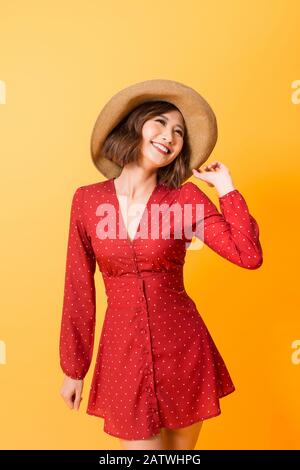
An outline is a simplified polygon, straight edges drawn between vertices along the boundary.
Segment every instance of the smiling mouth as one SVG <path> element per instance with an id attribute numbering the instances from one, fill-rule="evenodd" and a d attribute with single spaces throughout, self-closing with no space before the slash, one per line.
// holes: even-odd
<path id="1" fill-rule="evenodd" d="M 163 150 L 157 146 L 156 147 L 152 141 L 151 143 L 155 149 L 161 153 L 161 154 L 166 155 L 168 155 L 172 152 L 168 149 L 166 149 L 166 151 Z"/>

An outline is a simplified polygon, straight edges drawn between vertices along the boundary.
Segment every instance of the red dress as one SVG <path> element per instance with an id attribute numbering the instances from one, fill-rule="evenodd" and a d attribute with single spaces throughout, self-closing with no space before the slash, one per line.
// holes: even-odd
<path id="1" fill-rule="evenodd" d="M 170 189 L 165 184 L 157 184 L 147 202 L 133 242 L 127 237 L 113 178 L 77 188 L 73 197 L 71 210 L 59 350 L 61 368 L 68 377 L 83 380 L 92 360 L 96 315 L 94 272 L 97 263 L 103 277 L 107 299 L 107 304 L 88 401 L 86 413 L 104 418 L 104 432 L 123 439 L 145 439 L 159 433 L 162 427 L 173 429 L 188 426 L 195 422 L 221 414 L 219 399 L 233 392 L 235 388 L 224 362 L 195 304 L 185 291 L 183 276 L 186 249 L 191 239 L 190 234 L 174 237 L 179 217 L 171 217 L 170 236 L 164 237 L 162 227 L 158 224 L 158 236 L 151 237 L 152 206 L 156 204 L 177 204 L 177 208 L 188 204 L 193 210 L 181 226 L 183 230 L 188 222 L 196 237 L 228 261 L 247 269 L 258 269 L 263 261 L 258 224 L 250 214 L 242 194 L 236 189 L 219 198 L 221 213 L 203 191 L 194 183 L 188 181 L 178 188 Z M 116 231 L 108 227 L 107 222 L 115 219 Z M 205 209 L 201 217 L 196 210 L 196 203 Z"/>

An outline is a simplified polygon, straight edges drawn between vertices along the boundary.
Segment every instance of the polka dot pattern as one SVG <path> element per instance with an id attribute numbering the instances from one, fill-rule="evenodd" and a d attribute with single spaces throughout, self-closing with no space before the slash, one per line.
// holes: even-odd
<path id="1" fill-rule="evenodd" d="M 262 248 L 259 239 L 259 228 L 257 222 L 250 213 L 246 202 L 241 193 L 236 189 L 229 192 L 219 198 L 221 214 L 218 211 L 216 207 L 203 191 L 202 191 L 193 182 L 188 182 L 182 186 L 182 192 L 183 200 L 187 203 L 192 203 L 193 208 L 198 204 L 203 204 L 204 210 L 204 217 L 199 221 L 196 217 L 196 211 L 193 211 L 192 223 L 197 237 L 197 230 L 205 235 L 200 239 L 213 250 L 229 261 L 241 267 L 248 269 L 258 269 L 263 263 Z"/>
<path id="2" fill-rule="evenodd" d="M 171 218 L 170 237 L 163 237 L 164 230 L 157 221 L 157 238 L 151 237 L 152 205 L 190 204 L 193 209 L 190 221 L 197 236 L 204 234 L 204 242 L 217 253 L 231 262 L 248 269 L 258 268 L 262 262 L 258 225 L 249 212 L 245 200 L 237 189 L 219 198 L 222 214 L 205 194 L 192 182 L 185 183 L 180 188 L 170 189 L 163 184 L 158 184 L 149 198 L 142 215 L 134 239 L 120 236 L 125 227 L 113 179 L 77 188 L 72 199 L 60 339 L 60 365 L 68 377 L 84 379 L 92 359 L 95 325 L 95 291 L 94 274 L 97 263 L 103 277 L 107 299 L 107 305 L 91 385 L 87 409 L 88 414 L 104 418 L 104 432 L 123 439 L 145 439 L 159 433 L 162 427 L 177 429 L 221 414 L 219 399 L 233 392 L 235 388 L 225 364 L 194 302 L 186 293 L 183 276 L 186 249 L 190 241 L 183 232 L 182 237 L 175 239 L 174 234 L 179 217 Z M 116 237 L 104 237 L 107 214 L 98 208 L 107 203 L 116 210 Z M 204 210 L 202 220 L 198 219 L 194 204 L 203 204 Z M 204 231 L 199 231 L 200 223 L 204 224 Z M 109 221 L 114 216 L 110 212 Z"/>

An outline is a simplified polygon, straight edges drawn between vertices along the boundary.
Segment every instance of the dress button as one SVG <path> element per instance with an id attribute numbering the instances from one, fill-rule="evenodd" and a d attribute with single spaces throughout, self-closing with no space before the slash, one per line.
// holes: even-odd
<path id="1" fill-rule="evenodd" d="M 141 333 L 145 333 L 146 331 L 143 327 L 140 331 Z"/>

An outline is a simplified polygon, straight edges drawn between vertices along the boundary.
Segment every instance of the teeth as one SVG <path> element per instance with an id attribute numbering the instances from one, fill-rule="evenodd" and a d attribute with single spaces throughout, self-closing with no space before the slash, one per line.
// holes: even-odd
<path id="1" fill-rule="evenodd" d="M 153 143 L 154 146 L 160 149 L 166 153 L 169 153 L 169 150 L 165 147 L 162 145 L 155 143 Z"/>

